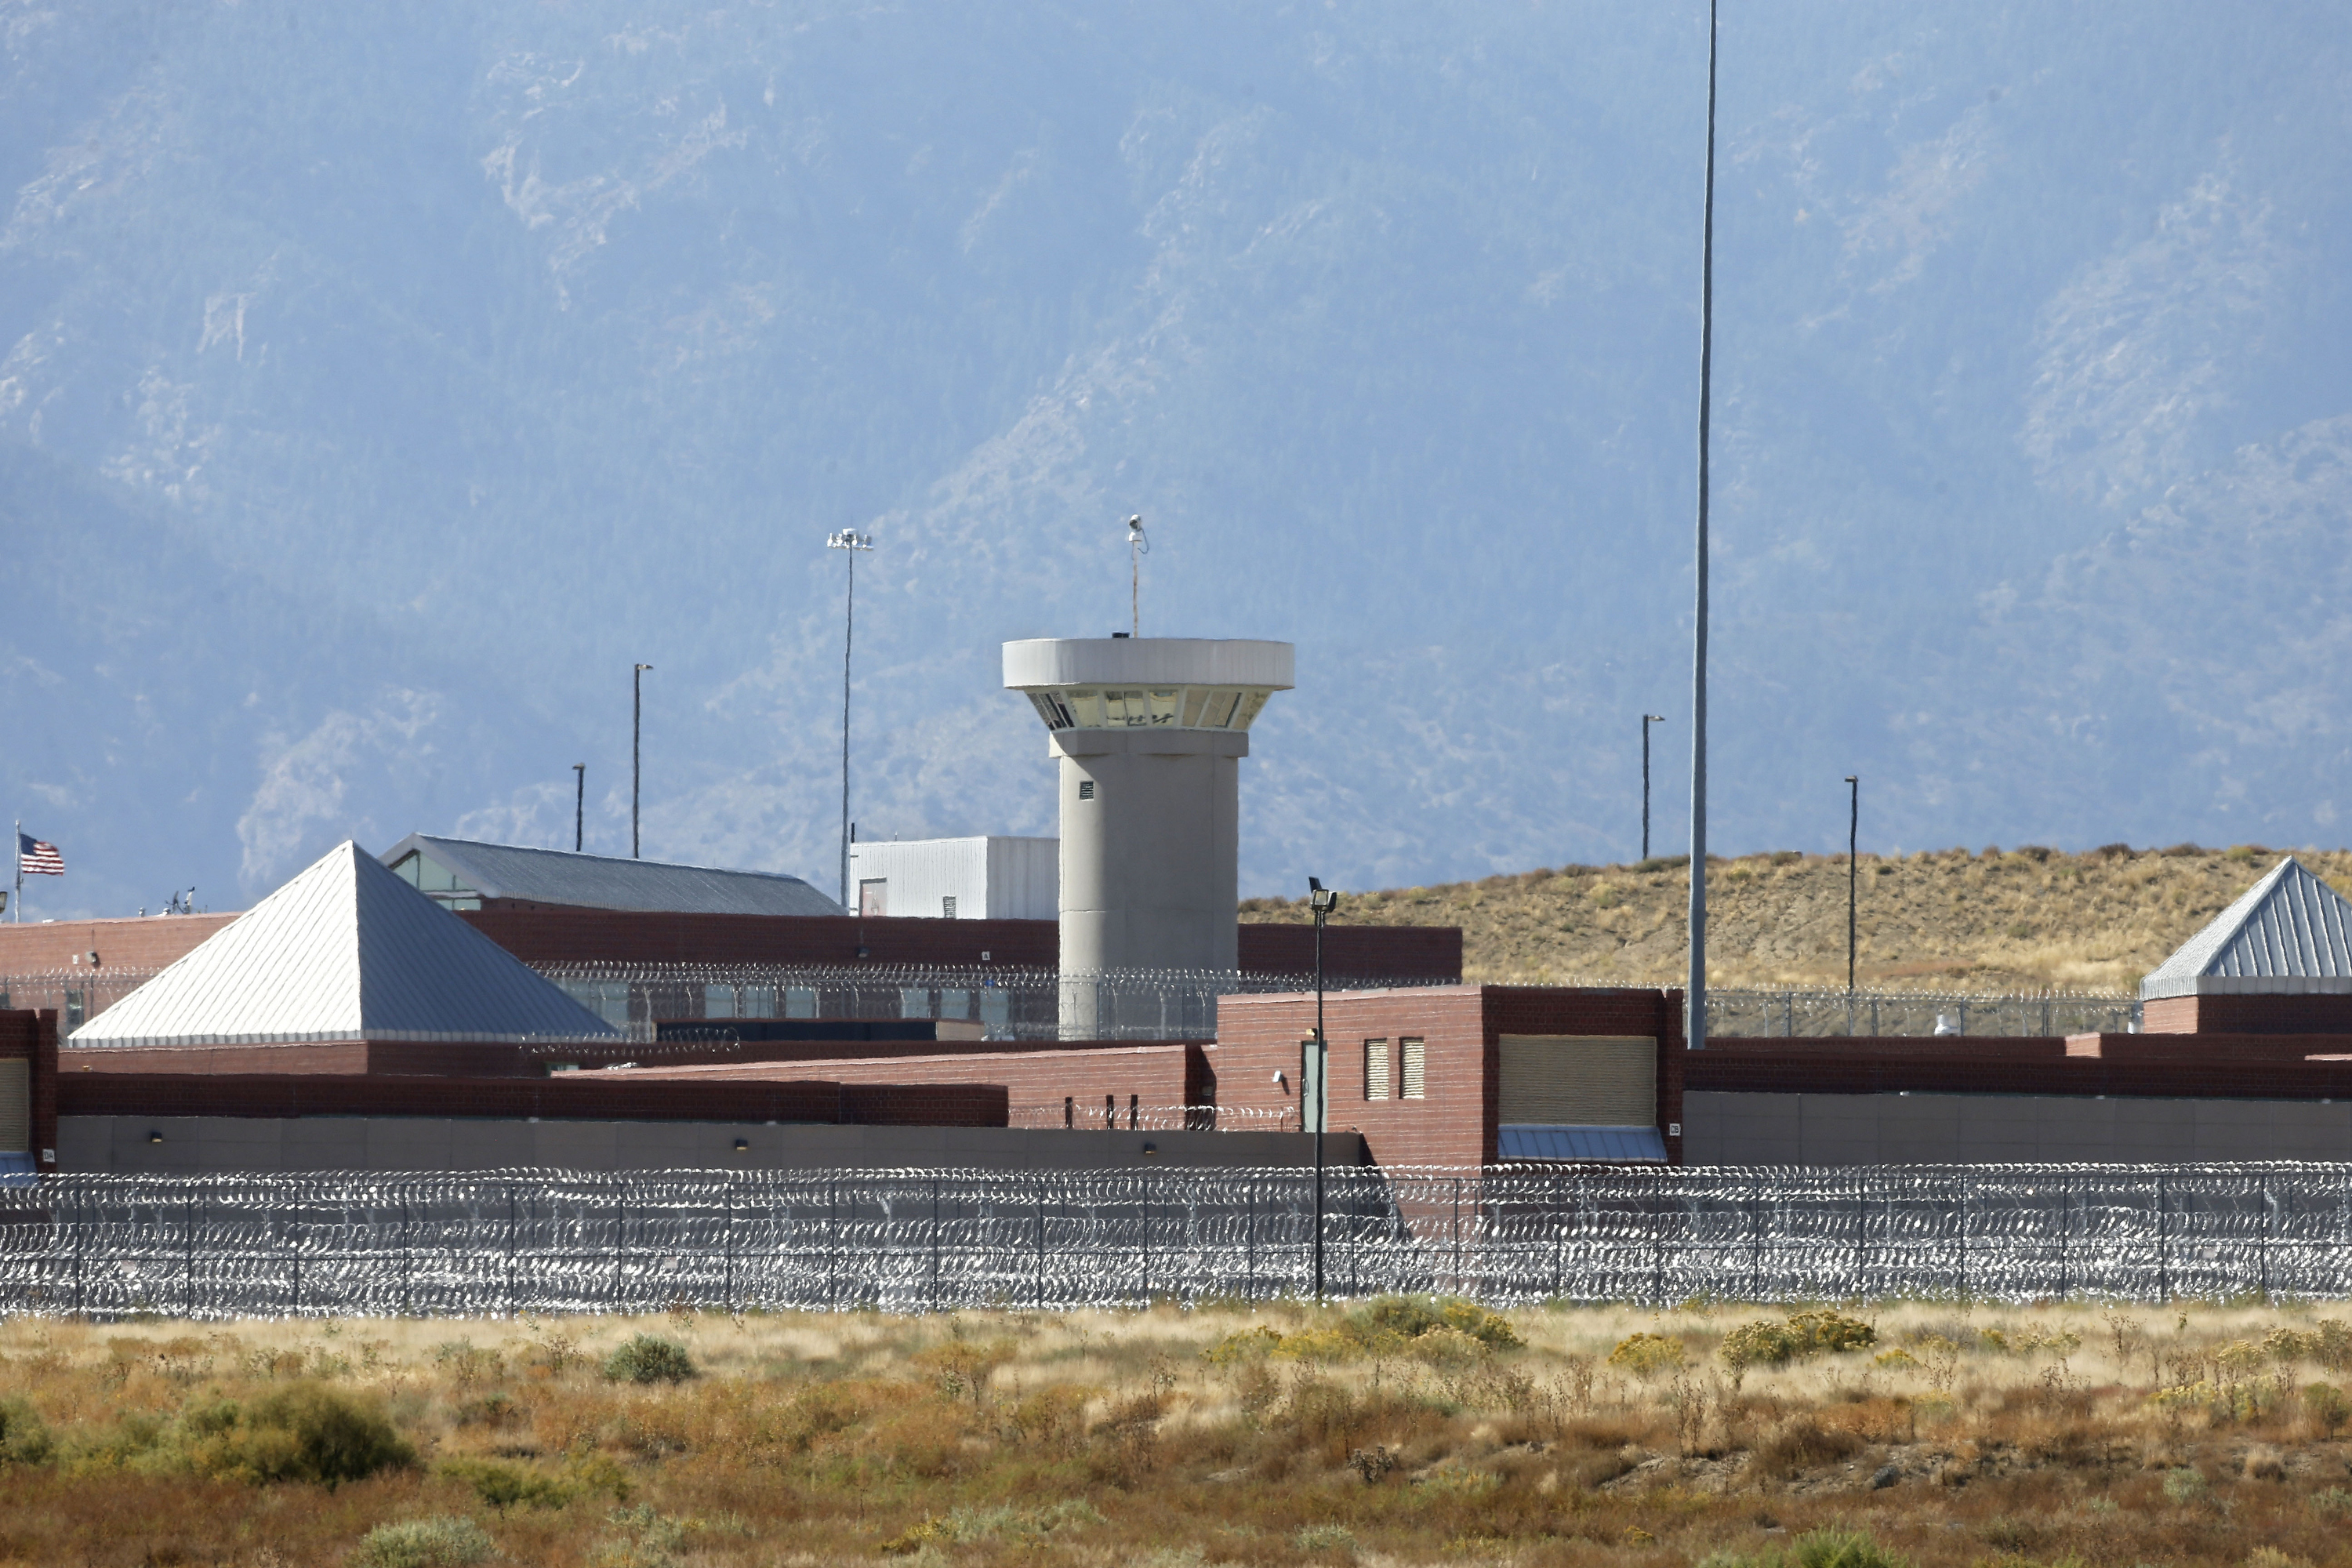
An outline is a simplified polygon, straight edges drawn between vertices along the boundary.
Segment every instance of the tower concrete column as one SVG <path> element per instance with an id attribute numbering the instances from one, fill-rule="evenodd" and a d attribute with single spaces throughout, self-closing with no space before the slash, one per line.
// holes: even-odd
<path id="1" fill-rule="evenodd" d="M 1088 1038 L 1114 1021 L 1103 1015 L 1097 977 L 1134 970 L 1236 971 L 1238 761 L 1248 753 L 1248 730 L 1272 694 L 1295 683 L 1292 645 L 1241 639 L 1036 639 L 1004 645 L 1004 685 L 1028 694 L 1046 726 L 1058 773 L 1062 1032 Z"/>

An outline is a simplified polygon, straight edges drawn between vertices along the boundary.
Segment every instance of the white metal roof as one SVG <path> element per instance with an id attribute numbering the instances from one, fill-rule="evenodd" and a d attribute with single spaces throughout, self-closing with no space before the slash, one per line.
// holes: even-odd
<path id="1" fill-rule="evenodd" d="M 1290 643 L 1250 639 L 1117 638 L 1033 639 L 1003 644 L 1003 683 L 1008 689 L 1031 689 L 1087 685 L 1194 685 L 1258 687 L 1289 690 L 1295 684 L 1295 649 Z"/>
<path id="2" fill-rule="evenodd" d="M 2290 856 L 2146 977 L 2140 989 L 2143 1001 L 2195 994 L 2352 993 L 2352 904 Z"/>
<path id="3" fill-rule="evenodd" d="M 506 1042 L 618 1037 L 615 1030 L 457 917 L 404 882 L 348 840 L 151 980 L 72 1033 L 73 1045 L 136 1047 L 269 1044 L 358 1039 Z"/>
<path id="4" fill-rule="evenodd" d="M 713 868 L 412 834 L 380 857 L 388 867 L 417 849 L 481 896 L 586 908 L 663 912 L 837 916 L 845 912 L 839 903 L 798 878 L 780 873 Z"/>

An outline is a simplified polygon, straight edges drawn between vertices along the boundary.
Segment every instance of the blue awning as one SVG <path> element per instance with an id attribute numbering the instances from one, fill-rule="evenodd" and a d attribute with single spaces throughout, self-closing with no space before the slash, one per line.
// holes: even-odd
<path id="1" fill-rule="evenodd" d="M 1589 1126 L 1505 1125 L 1498 1128 L 1498 1160 L 1643 1162 L 1665 1163 L 1667 1156 L 1662 1134 L 1655 1126 Z"/>

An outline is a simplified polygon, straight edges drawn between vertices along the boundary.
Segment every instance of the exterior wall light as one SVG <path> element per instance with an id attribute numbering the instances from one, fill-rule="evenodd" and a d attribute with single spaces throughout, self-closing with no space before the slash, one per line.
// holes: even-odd
<path id="1" fill-rule="evenodd" d="M 159 1130 L 150 1130 L 147 1135 L 147 1141 L 152 1145 L 162 1145 L 165 1141 L 163 1135 Z"/>

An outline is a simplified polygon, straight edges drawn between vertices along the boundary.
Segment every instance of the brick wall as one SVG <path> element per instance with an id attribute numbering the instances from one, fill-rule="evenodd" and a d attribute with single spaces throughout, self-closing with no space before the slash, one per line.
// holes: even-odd
<path id="1" fill-rule="evenodd" d="M 1051 921 L 956 921 L 921 918 L 786 917 L 572 910 L 488 900 L 481 910 L 462 917 L 527 963 L 868 963 L 950 966 L 977 965 L 983 952 L 992 964 L 1055 968 L 1058 961 L 1058 922 Z M 1461 972 L 1462 937 L 1458 928 L 1391 927 L 1326 930 L 1326 973 L 1356 976 L 1454 979 Z M 1240 968 L 1252 973 L 1305 973 L 1312 970 L 1312 927 L 1245 924 L 1239 926 Z"/>
<path id="2" fill-rule="evenodd" d="M 2352 1061 L 2313 1061 L 2282 1051 L 2255 1037 L 2203 1037 L 2195 1049 L 2174 1054 L 2145 1037 L 2098 1037 L 2136 1055 L 2072 1055 L 2062 1038 L 1711 1039 L 1706 1052 L 1685 1053 L 1685 1081 L 1689 1090 L 1789 1094 L 1958 1093 L 2050 1096 L 2307 1100 L 2352 1098 Z"/>
<path id="3" fill-rule="evenodd" d="M 1660 1040 L 1657 1115 L 1661 1131 L 1679 1121 L 1683 1086 L 1679 992 L 1464 985 L 1348 993 L 1326 996 L 1326 1028 L 1331 1045 L 1330 1126 L 1361 1131 L 1371 1160 L 1385 1165 L 1459 1165 L 1489 1163 L 1496 1155 L 1499 1037 L 1506 1034 L 1654 1037 Z M 1296 1116 L 1300 1041 L 1313 1033 L 1314 999 L 1311 994 L 1220 998 L 1220 1040 L 1211 1052 L 1220 1105 L 1279 1108 Z M 1410 1036 L 1425 1041 L 1425 1100 L 1402 1100 L 1398 1043 Z M 1364 1043 L 1384 1039 L 1391 1062 L 1389 1098 L 1366 1100 Z M 1668 1139 L 1669 1159 L 1680 1159 L 1680 1138 Z"/>
<path id="4" fill-rule="evenodd" d="M 1462 972 L 1463 937 L 1460 929 L 1438 927 L 1327 926 L 1323 942 L 1326 975 L 1385 979 L 1459 980 Z M 1311 924 L 1242 923 L 1239 928 L 1239 968 L 1246 973 L 1308 974 L 1314 968 L 1314 931 Z"/>
<path id="5" fill-rule="evenodd" d="M 47 1169 L 55 1163 L 42 1157 L 55 1149 L 57 1141 L 58 1016 L 53 1010 L 0 1010 L 0 1058 L 29 1061 L 29 1146 L 37 1169 Z"/>
<path id="6" fill-rule="evenodd" d="M 2332 1034 L 2352 1037 L 2352 994 L 2317 995 L 2235 995 L 2219 994 L 2157 999 L 2143 1004 L 2142 1028 L 2149 1034 Z"/>
<path id="7" fill-rule="evenodd" d="M 235 913 L 74 921 L 25 924 L 0 923 L 0 975 L 43 973 L 79 966 L 91 950 L 100 952 L 100 967 L 152 970 L 165 967 L 236 918 Z"/>
<path id="8" fill-rule="evenodd" d="M 748 1084 L 803 1074 L 845 1084 L 908 1080 L 945 1086 L 995 1086 L 1011 1107 L 1055 1106 L 1070 1098 L 1076 1125 L 1101 1127 L 1108 1095 L 1122 1122 L 1129 1106 L 1157 1109 L 1206 1103 L 1210 1084 L 1205 1055 L 1200 1045 L 1170 1044 L 1065 1047 L 1054 1049 L 901 1056 L 803 1058 L 771 1065 L 740 1063 L 701 1066 L 659 1066 L 579 1076 L 614 1095 L 629 1094 L 640 1083 Z"/>
<path id="9" fill-rule="evenodd" d="M 272 1046 L 196 1046 L 172 1047 L 67 1047 L 61 1053 L 61 1068 L 68 1074 L 96 1072 L 178 1075 L 333 1074 L 397 1076 L 511 1077 L 540 1076 L 541 1067 L 524 1047 L 498 1043 L 381 1041 L 303 1042 Z"/>
<path id="10" fill-rule="evenodd" d="M 526 963 L 827 964 L 864 962 L 949 966 L 992 964 L 1051 968 L 1058 962 L 1058 924 L 1052 921 L 955 921 L 909 918 L 798 917 L 584 910 L 493 900 L 460 916 Z M 69 970 L 96 950 L 101 968 L 155 970 L 167 966 L 237 917 L 220 914 L 0 925 L 0 976 Z M 1326 966 L 1329 974 L 1450 979 L 1460 975 L 1463 937 L 1458 928 L 1368 927 L 1326 930 Z M 1240 965 L 1245 972 L 1299 973 L 1312 968 L 1312 927 L 1245 923 L 1239 927 Z"/>
<path id="11" fill-rule="evenodd" d="M 915 1126 L 1003 1127 L 1006 1120 L 1006 1097 L 1001 1088 L 975 1083 L 841 1082 L 818 1080 L 645 1081 L 622 1086 L 569 1075 L 551 1079 L 478 1079 L 341 1076 L 98 1074 L 68 1077 L 58 1084 L 58 1113 L 68 1116 L 187 1116 L 268 1118 L 399 1116 L 449 1118 L 753 1121 Z"/>
<path id="12" fill-rule="evenodd" d="M 1683 1026 L 1683 993 L 1678 990 L 1486 986 L 1486 1086 L 1485 1109 L 1486 1157 L 1492 1159 L 1496 1141 L 1496 1099 L 1499 1078 L 1499 1037 L 1502 1034 L 1570 1036 L 1648 1036 L 1658 1039 L 1655 1123 L 1664 1139 L 1669 1163 L 1682 1163 L 1682 1136 L 1671 1130 L 1681 1124 L 1686 1047 Z"/>

